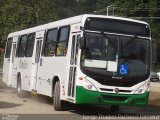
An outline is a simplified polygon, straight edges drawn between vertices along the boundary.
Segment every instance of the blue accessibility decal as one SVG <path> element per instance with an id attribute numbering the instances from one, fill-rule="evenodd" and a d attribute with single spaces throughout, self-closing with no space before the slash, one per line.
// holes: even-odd
<path id="1" fill-rule="evenodd" d="M 119 74 L 122 75 L 128 75 L 128 65 L 122 64 L 121 66 L 120 64 L 119 70 Z"/>

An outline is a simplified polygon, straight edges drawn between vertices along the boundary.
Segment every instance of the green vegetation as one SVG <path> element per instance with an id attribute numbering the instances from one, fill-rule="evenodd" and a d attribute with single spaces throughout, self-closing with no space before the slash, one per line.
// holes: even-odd
<path id="1" fill-rule="evenodd" d="M 86 13 L 93 13 L 93 11 L 95 11 L 106 8 L 109 5 L 114 4 L 115 6 L 115 14 L 119 16 L 134 17 L 151 17 L 160 16 L 160 7 L 158 10 L 158 6 L 160 6 L 160 1 L 158 0 L 127 0 L 74 0 L 37 0 L 39 1 L 31 0 L 0 0 L 0 39 L 3 47 L 7 37 L 8 33 L 35 26 L 53 21 L 64 18 Z M 155 19 L 145 18 L 147 19 L 142 19 L 150 23 L 153 32 L 153 36 L 155 37 L 159 36 L 160 38 L 160 33 L 158 32 L 160 28 L 160 19 Z M 105 14 L 105 12 L 103 13 L 99 13 L 101 14 Z M 112 8 L 109 9 L 112 10 Z"/>
<path id="2" fill-rule="evenodd" d="M 0 55 L 0 69 L 2 69 L 3 65 L 3 55 Z"/>
<path id="3" fill-rule="evenodd" d="M 6 43 L 7 35 L 11 32 L 17 31 L 19 30 L 28 28 L 60 19 L 61 19 L 81 14 L 88 13 L 93 13 L 93 11 L 97 11 L 105 8 L 110 5 L 114 5 L 115 6 L 114 11 L 114 15 L 118 16 L 133 17 L 142 17 L 141 20 L 147 21 L 150 25 L 151 26 L 152 36 L 156 41 L 160 41 L 160 18 L 158 19 L 152 19 L 148 17 L 160 17 L 160 8 L 158 8 L 160 5 L 160 1 L 158 0 L 104 0 L 0 0 L 0 47 L 5 47 L 5 41 Z M 103 10 L 105 11 L 98 14 L 106 14 L 106 10 Z M 109 10 L 111 14 L 113 11 L 113 7 Z M 160 57 L 158 57 L 157 60 L 160 61 Z M 157 63 L 158 66 L 160 63 Z"/>

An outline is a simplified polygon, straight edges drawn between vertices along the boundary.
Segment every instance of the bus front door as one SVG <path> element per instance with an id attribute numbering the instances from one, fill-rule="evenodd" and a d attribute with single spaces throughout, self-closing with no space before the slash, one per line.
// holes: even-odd
<path id="1" fill-rule="evenodd" d="M 74 98 L 75 92 L 75 82 L 76 76 L 77 64 L 78 50 L 78 41 L 80 37 L 80 34 L 73 34 L 72 39 L 72 45 L 71 52 L 70 67 L 69 75 L 68 88 L 68 96 L 69 96 L 73 98 Z"/>

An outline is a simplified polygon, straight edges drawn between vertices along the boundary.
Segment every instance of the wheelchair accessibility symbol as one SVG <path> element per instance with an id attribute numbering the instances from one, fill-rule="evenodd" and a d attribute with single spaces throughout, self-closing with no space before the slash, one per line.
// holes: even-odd
<path id="1" fill-rule="evenodd" d="M 120 75 L 128 75 L 128 66 L 126 65 L 120 65 L 119 72 Z"/>

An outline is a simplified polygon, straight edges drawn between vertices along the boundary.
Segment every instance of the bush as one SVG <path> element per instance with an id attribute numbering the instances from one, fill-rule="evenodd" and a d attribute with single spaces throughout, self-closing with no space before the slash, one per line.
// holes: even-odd
<path id="1" fill-rule="evenodd" d="M 0 69 L 4 68 L 3 67 L 3 55 L 1 53 L 0 58 Z"/>

